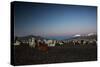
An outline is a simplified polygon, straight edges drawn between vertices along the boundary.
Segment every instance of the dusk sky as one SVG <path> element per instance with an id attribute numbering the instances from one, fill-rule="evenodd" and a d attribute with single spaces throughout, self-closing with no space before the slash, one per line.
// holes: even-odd
<path id="1" fill-rule="evenodd" d="M 45 4 L 29 3 L 15 3 L 14 9 L 15 15 L 14 19 L 15 27 L 15 36 L 20 36 L 33 35 L 48 36 L 46 37 L 55 36 L 71 36 L 77 34 L 81 34 L 96 33 L 97 31 L 97 8 L 94 6 L 90 7 L 92 6 L 79 6 L 67 5 L 63 5 Z"/>

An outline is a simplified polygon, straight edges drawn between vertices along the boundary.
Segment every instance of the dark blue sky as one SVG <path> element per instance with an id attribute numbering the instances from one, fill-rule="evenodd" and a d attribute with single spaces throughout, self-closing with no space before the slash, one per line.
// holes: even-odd
<path id="1" fill-rule="evenodd" d="M 96 33 L 97 31 L 97 8 L 94 6 L 90 7 L 92 6 L 81 6 L 65 5 L 60 5 L 48 4 L 26 3 L 15 3 L 14 9 L 15 15 L 15 19 L 14 17 L 15 23 L 15 35 L 18 36 L 34 35 L 47 36 L 69 36 L 77 34 L 81 34 Z"/>

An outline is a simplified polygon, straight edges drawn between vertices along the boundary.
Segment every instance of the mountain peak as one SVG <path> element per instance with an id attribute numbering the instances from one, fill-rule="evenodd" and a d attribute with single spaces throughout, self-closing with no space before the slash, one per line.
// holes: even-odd
<path id="1" fill-rule="evenodd" d="M 96 33 L 89 33 L 88 36 L 94 35 Z"/>
<path id="2" fill-rule="evenodd" d="M 73 36 L 75 37 L 80 37 L 82 35 L 77 34 L 75 35 Z"/>

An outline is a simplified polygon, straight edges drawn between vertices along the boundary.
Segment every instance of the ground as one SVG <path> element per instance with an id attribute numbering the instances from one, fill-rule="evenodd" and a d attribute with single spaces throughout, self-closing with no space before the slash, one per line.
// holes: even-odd
<path id="1" fill-rule="evenodd" d="M 15 47 L 14 52 L 14 65 L 26 65 L 37 64 L 41 64 L 56 63 L 70 62 L 74 62 L 87 61 L 93 61 L 97 60 L 97 48 L 96 44 L 95 46 L 63 46 L 49 47 L 48 49 L 48 53 L 42 52 L 35 48 L 32 48 L 27 45 L 26 46 L 24 45 L 20 46 L 15 46 L 14 49 Z"/>

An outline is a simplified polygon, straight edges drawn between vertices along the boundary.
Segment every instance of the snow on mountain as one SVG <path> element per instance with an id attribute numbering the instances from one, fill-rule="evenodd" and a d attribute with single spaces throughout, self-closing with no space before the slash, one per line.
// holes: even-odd
<path id="1" fill-rule="evenodd" d="M 75 37 L 80 37 L 82 35 L 77 34 L 75 35 L 73 36 Z"/>
<path id="2" fill-rule="evenodd" d="M 88 36 L 94 35 L 94 33 L 89 33 Z"/>

